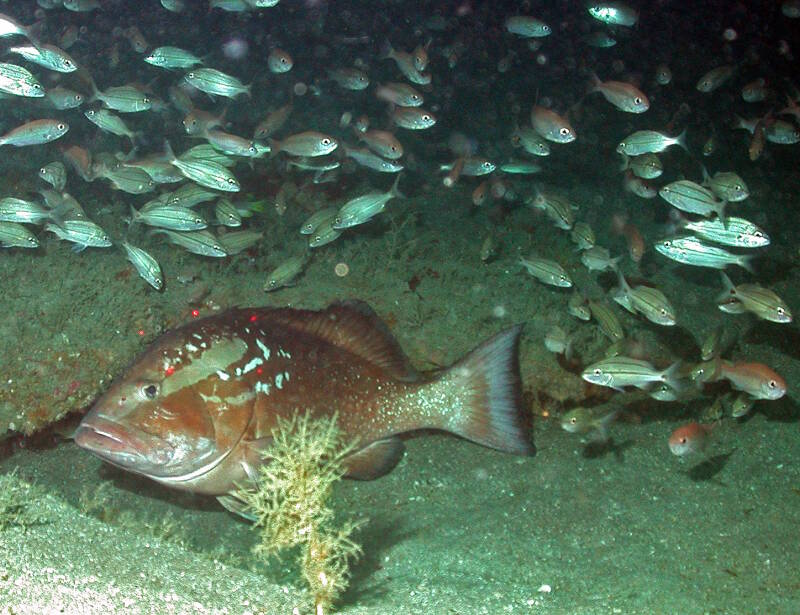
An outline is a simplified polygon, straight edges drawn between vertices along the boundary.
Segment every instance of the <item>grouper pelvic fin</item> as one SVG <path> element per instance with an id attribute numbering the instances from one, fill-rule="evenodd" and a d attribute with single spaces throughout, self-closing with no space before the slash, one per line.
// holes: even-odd
<path id="1" fill-rule="evenodd" d="M 390 472 L 401 460 L 405 451 L 405 446 L 401 439 L 393 437 L 375 441 L 346 457 L 343 461 L 346 470 L 345 477 L 361 480 L 373 480 Z"/>
<path id="2" fill-rule="evenodd" d="M 409 382 L 418 381 L 420 377 L 388 328 L 367 303 L 354 300 L 333 303 L 322 311 L 317 311 L 290 309 L 277 309 L 272 316 L 288 326 L 323 339 L 360 357 L 381 368 L 394 379 Z"/>

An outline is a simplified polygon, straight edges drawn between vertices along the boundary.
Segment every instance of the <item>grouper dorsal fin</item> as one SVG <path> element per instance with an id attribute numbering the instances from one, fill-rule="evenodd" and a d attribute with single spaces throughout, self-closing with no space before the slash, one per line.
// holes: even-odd
<path id="1" fill-rule="evenodd" d="M 274 316 L 283 321 L 289 326 L 319 337 L 336 346 L 353 353 L 386 371 L 393 378 L 404 381 L 415 381 L 419 379 L 419 375 L 386 325 L 366 303 L 353 300 L 333 303 L 322 311 L 276 309 Z"/>

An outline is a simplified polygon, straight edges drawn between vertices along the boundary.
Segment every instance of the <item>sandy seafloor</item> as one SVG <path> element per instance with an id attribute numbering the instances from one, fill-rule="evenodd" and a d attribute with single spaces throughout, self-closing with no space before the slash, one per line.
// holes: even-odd
<path id="1" fill-rule="evenodd" d="M 343 482 L 334 496 L 340 514 L 370 520 L 357 536 L 365 551 L 338 611 L 352 614 L 593 613 L 800 613 L 800 434 L 798 430 L 799 335 L 796 324 L 785 326 L 720 313 L 712 303 L 721 286 L 716 272 L 676 266 L 650 250 L 637 273 L 628 262 L 625 269 L 658 285 L 677 306 L 680 327 L 658 328 L 617 310 L 629 335 L 641 340 L 659 364 L 696 360 L 702 336 L 721 321 L 739 340 L 726 356 L 767 362 L 789 381 L 789 394 L 778 402 L 759 402 L 747 420 L 722 419 L 705 454 L 685 461 L 671 455 L 665 442 L 676 425 L 701 415 L 714 399 L 714 390 L 696 401 L 666 404 L 589 387 L 542 347 L 544 335 L 555 323 L 577 334 L 574 351 L 584 364 L 599 358 L 608 344 L 594 323 L 579 322 L 566 313 L 569 292 L 544 286 L 522 272 L 516 263 L 519 253 L 557 256 L 589 294 L 614 286 L 613 276 L 586 273 L 568 237 L 528 209 L 517 209 L 503 219 L 471 208 L 468 183 L 452 192 L 410 185 L 410 199 L 396 201 L 382 218 L 317 252 L 297 285 L 266 296 L 261 290 L 267 272 L 303 244 L 296 233 L 303 211 L 265 218 L 266 241 L 256 253 L 224 261 L 204 260 L 150 238 L 140 239 L 160 259 L 168 280 L 165 293 L 154 293 L 131 271 L 120 251 L 88 250 L 78 255 L 52 240 L 36 251 L 4 251 L 1 255 L 0 333 L 7 344 L 1 356 L 0 431 L 84 408 L 160 330 L 186 320 L 193 304 L 209 315 L 209 305 L 290 305 L 319 308 L 340 297 L 365 299 L 386 319 L 417 366 L 429 368 L 452 363 L 478 342 L 514 322 L 526 322 L 521 354 L 527 411 L 555 416 L 575 405 L 626 404 L 624 419 L 611 426 L 613 446 L 597 450 L 559 428 L 557 421 L 538 416 L 535 425 L 536 457 L 515 458 L 449 437 L 431 435 L 408 441 L 408 454 L 393 473 L 372 483 Z M 299 579 L 289 560 L 264 566 L 248 555 L 256 537 L 247 525 L 207 499 L 190 497 L 113 469 L 70 443 L 49 437 L 7 441 L 0 467 L 38 485 L 26 510 L 37 523 L 0 532 L 0 613 L 287 613 L 302 601 Z M 757 263 L 758 279 L 778 292 L 800 313 L 797 242 L 785 189 L 756 174 L 748 177 L 756 220 L 765 225 L 775 242 Z M 631 196 L 607 196 L 602 205 L 594 192 L 565 184 L 605 246 L 619 254 L 625 243 L 607 233 L 609 212 L 628 209 L 650 243 L 663 233 L 651 211 L 666 209 L 664 202 L 641 203 Z M 124 196 L 96 208 L 92 217 L 120 238 Z M 477 255 L 488 226 L 494 226 L 499 247 L 496 259 L 484 265 Z M 333 275 L 339 261 L 351 266 L 347 278 Z M 87 505 L 101 483 L 100 505 Z M 757 203 L 773 206 L 766 216 Z M 735 270 L 736 282 L 749 278 Z"/>

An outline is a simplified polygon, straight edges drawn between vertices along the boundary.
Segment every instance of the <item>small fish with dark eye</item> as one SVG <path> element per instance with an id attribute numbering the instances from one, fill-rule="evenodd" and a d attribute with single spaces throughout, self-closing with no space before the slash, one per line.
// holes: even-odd
<path id="1" fill-rule="evenodd" d="M 540 135 L 549 141 L 563 144 L 575 141 L 576 137 L 575 131 L 569 122 L 563 117 L 551 110 L 537 105 L 531 110 L 531 124 L 534 130 Z"/>
<path id="2" fill-rule="evenodd" d="M 740 310 L 729 307 L 723 311 L 734 313 L 747 311 L 756 315 L 761 319 L 777 323 L 791 323 L 793 319 L 792 314 L 787 304 L 773 291 L 754 283 L 746 283 L 735 286 L 724 272 L 720 272 L 725 290 L 716 298 L 721 310 L 723 304 L 733 303 L 733 305 L 741 308 Z"/>
<path id="3" fill-rule="evenodd" d="M 199 64 L 202 64 L 202 60 L 190 52 L 177 47 L 163 46 L 155 49 L 142 60 L 147 63 L 161 68 L 170 69 L 180 69 L 191 68 Z"/>
<path id="4" fill-rule="evenodd" d="M 7 248 L 19 247 L 24 248 L 37 248 L 39 245 L 39 240 L 25 227 L 21 224 L 13 222 L 8 222 L 0 221 L 0 246 Z"/>
<path id="5" fill-rule="evenodd" d="M 251 85 L 245 85 L 237 78 L 212 68 L 199 68 L 186 73 L 184 77 L 184 81 L 196 89 L 201 91 L 211 96 L 220 96 L 233 99 L 243 94 L 251 96 Z"/>
<path id="6" fill-rule="evenodd" d="M 66 170 L 62 162 L 55 161 L 45 165 L 39 169 L 39 177 L 46 182 L 53 186 L 53 188 L 59 191 L 63 190 L 66 184 Z"/>
<path id="7" fill-rule="evenodd" d="M 263 289 L 266 292 L 270 292 L 286 286 L 292 285 L 297 277 L 302 273 L 309 260 L 308 254 L 300 254 L 288 258 L 282 262 L 267 276 L 267 280 Z"/>
<path id="8" fill-rule="evenodd" d="M 617 26 L 632 27 L 638 22 L 639 15 L 638 11 L 625 3 L 613 0 L 592 2 L 587 7 L 587 11 L 593 18 L 606 24 Z"/>
<path id="9" fill-rule="evenodd" d="M 560 424 L 562 429 L 570 433 L 584 434 L 593 433 L 592 439 L 599 441 L 608 441 L 607 427 L 619 417 L 620 409 L 606 410 L 582 407 L 576 407 L 567 412 L 561 417 Z"/>
<path id="10" fill-rule="evenodd" d="M 536 38 L 549 36 L 552 32 L 551 26 L 542 21 L 529 15 L 516 15 L 507 18 L 505 22 L 505 27 L 508 32 L 522 38 Z"/>
<path id="11" fill-rule="evenodd" d="M 717 172 L 712 177 L 707 177 L 704 183 L 708 186 L 719 199 L 729 202 L 739 202 L 747 199 L 750 194 L 747 186 L 740 176 L 733 172 Z"/>
<path id="12" fill-rule="evenodd" d="M 54 233 L 59 239 L 68 241 L 74 243 L 73 251 L 80 252 L 89 247 L 109 247 L 113 245 L 107 233 L 99 226 L 90 220 L 82 219 L 70 219 L 61 221 L 60 224 L 50 223 L 45 226 L 45 230 Z"/>
<path id="13" fill-rule="evenodd" d="M 632 386 L 642 389 L 647 389 L 654 383 L 666 383 L 676 389 L 680 389 L 678 373 L 681 365 L 678 361 L 665 370 L 659 370 L 647 361 L 623 356 L 617 356 L 610 358 L 604 359 L 589 366 L 582 372 L 582 378 L 590 383 L 611 388 L 618 391 L 623 391 L 625 386 Z"/>
<path id="14" fill-rule="evenodd" d="M 132 263 L 139 274 L 144 280 L 154 288 L 159 291 L 163 289 L 164 283 L 161 267 L 154 257 L 144 250 L 133 245 L 124 240 L 121 244 L 125 251 L 128 260 Z"/>
<path id="15" fill-rule="evenodd" d="M 338 141 L 334 138 L 328 135 L 313 131 L 307 131 L 305 132 L 292 135 L 280 141 L 274 141 L 270 144 L 274 152 L 283 152 L 295 156 L 306 156 L 311 157 L 322 156 L 332 153 L 338 146 Z"/>
<path id="16" fill-rule="evenodd" d="M 69 129 L 69 125 L 65 122 L 59 120 L 47 119 L 42 119 L 29 122 L 13 129 L 4 135 L 0 136 L 0 146 L 5 145 L 9 145 L 20 147 L 44 144 L 58 139 L 65 135 Z"/>
<path id="17" fill-rule="evenodd" d="M 519 262 L 529 274 L 544 283 L 550 285 L 558 287 L 567 288 L 572 287 L 573 283 L 568 274 L 560 264 L 555 261 L 550 259 L 533 256 L 527 258 L 520 256 Z"/>
<path id="18" fill-rule="evenodd" d="M 24 68 L 17 65 L 6 63 L 0 63 L 0 92 L 4 92 L 10 94 L 23 97 L 45 97 L 45 90 L 32 74 Z"/>

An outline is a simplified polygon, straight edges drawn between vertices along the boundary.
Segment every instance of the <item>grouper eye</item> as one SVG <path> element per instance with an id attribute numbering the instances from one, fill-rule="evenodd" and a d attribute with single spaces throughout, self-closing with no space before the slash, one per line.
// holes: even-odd
<path id="1" fill-rule="evenodd" d="M 142 387 L 142 391 L 145 397 L 149 399 L 155 399 L 159 393 L 157 384 L 147 384 Z"/>

